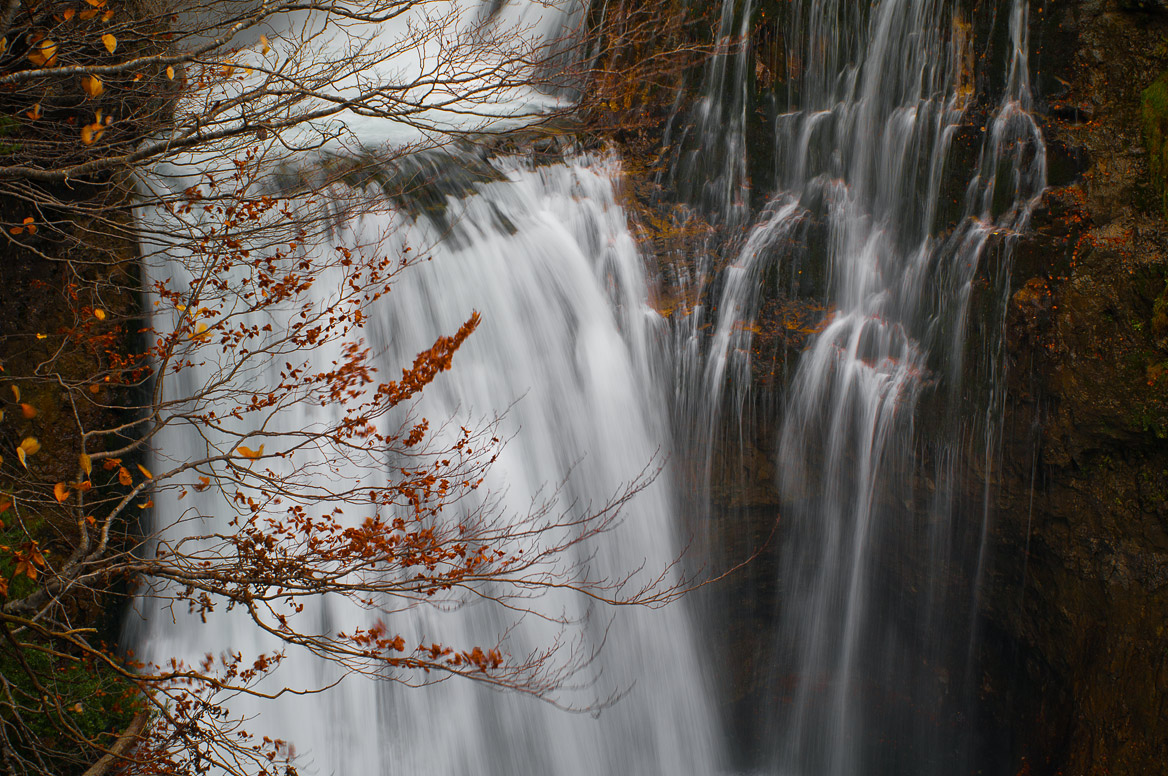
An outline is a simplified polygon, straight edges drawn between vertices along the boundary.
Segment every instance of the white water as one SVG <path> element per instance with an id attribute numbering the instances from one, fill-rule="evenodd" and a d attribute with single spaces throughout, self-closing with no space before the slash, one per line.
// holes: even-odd
<path id="1" fill-rule="evenodd" d="M 791 686 L 788 705 L 761 710 L 772 741 L 764 772 L 810 776 L 945 772 L 961 763 L 962 734 L 942 734 L 879 708 L 881 694 L 935 692 L 940 672 L 964 668 L 951 660 L 954 645 L 934 634 L 973 611 L 939 612 L 940 600 L 896 608 L 889 579 L 876 572 L 874 554 L 905 531 L 915 535 L 933 565 L 923 575 L 940 586 L 961 547 L 949 546 L 955 512 L 950 483 L 961 457 L 954 438 L 921 440 L 916 427 L 918 400 L 931 392 L 951 396 L 946 416 L 956 416 L 970 288 L 990 237 L 1024 228 L 1032 202 L 1044 184 L 1041 140 L 1029 116 L 1024 3 L 1012 4 L 1010 80 L 988 124 L 976 169 L 957 173 L 968 184 L 957 227 L 942 232 L 937 210 L 954 132 L 969 108 L 952 9 L 923 0 L 887 0 L 862 11 L 844 0 L 795 4 L 788 33 L 802 67 L 775 130 L 778 189 L 725 268 L 717 311 L 701 312 L 671 335 L 648 305 L 643 266 L 613 193 L 616 162 L 588 157 L 533 169 L 520 160 L 493 160 L 507 179 L 443 193 L 448 209 L 441 220 L 414 219 L 377 204 L 336 224 L 333 243 L 426 249 L 434 259 L 406 273 L 369 327 L 381 371 L 392 375 L 438 335 L 451 333 L 476 309 L 485 319 L 417 409 L 424 417 L 468 425 L 504 412 L 503 435 L 510 440 L 486 483 L 505 509 L 521 514 L 561 483 L 559 506 L 599 504 L 672 447 L 666 407 L 669 375 L 681 373 L 673 406 L 695 409 L 699 435 L 711 440 L 723 401 L 742 403 L 748 389 L 750 337 L 764 270 L 810 220 L 823 227 L 827 302 L 836 312 L 801 358 L 786 403 L 778 462 L 787 509 L 780 571 L 783 594 L 772 670 Z M 232 710 L 255 718 L 248 729 L 293 740 L 303 773 L 372 774 L 711 774 L 726 761 L 698 634 L 684 607 L 594 613 L 583 633 L 583 651 L 604 643 L 596 682 L 563 699 L 582 706 L 614 689 L 630 693 L 598 719 L 456 681 L 421 690 L 355 679 L 324 695 L 265 703 L 239 698 Z M 748 59 L 745 54 L 714 63 L 694 127 L 702 147 L 727 139 L 712 167 L 695 158 L 680 166 L 691 196 L 729 225 L 748 219 L 743 115 Z M 595 546 L 597 571 L 665 567 L 680 549 L 676 514 L 703 508 L 678 503 L 683 488 L 668 468 L 633 504 L 624 527 Z M 407 634 L 473 643 L 507 631 L 510 652 L 523 655 L 557 636 L 546 622 L 481 605 L 451 613 L 422 608 L 397 616 L 390 626 Z M 197 657 L 223 649 L 259 652 L 275 647 L 242 618 L 217 612 L 208 619 L 151 614 L 144 642 L 153 658 Z M 925 526 L 913 526 L 918 449 L 937 445 L 936 488 Z M 310 688 L 331 682 L 335 668 L 295 653 L 276 674 L 278 681 Z M 373 620 L 373 614 L 323 601 L 303 614 L 308 629 Z M 398 137 L 401 128 L 365 118 L 341 133 L 363 149 Z M 156 512 L 162 521 L 192 504 L 199 515 L 230 514 L 211 492 L 177 503 L 160 493 Z M 206 449 L 194 435 L 176 430 L 155 444 L 175 461 Z M 586 602 L 567 595 L 542 597 L 533 608 L 577 619 L 589 613 Z M 742 34 L 747 27 L 728 2 L 721 34 Z M 887 754 L 875 739 L 891 731 L 913 751 Z M 191 180 L 167 169 L 153 184 L 181 191 Z M 304 426 L 328 420 L 315 410 L 281 420 Z M 983 423 L 985 456 L 995 454 L 995 426 Z M 522 112 L 539 99 L 522 94 L 510 112 Z M 984 409 L 991 422 L 1001 397 L 992 391 Z M 181 277 L 181 267 L 161 264 L 151 271 Z M 708 318 L 712 337 L 701 343 L 697 327 Z M 978 546 L 972 576 L 984 569 Z"/>
<path id="2" fill-rule="evenodd" d="M 457 353 L 454 368 L 428 389 L 416 413 L 437 423 L 450 418 L 455 428 L 504 412 L 500 435 L 510 440 L 488 474 L 485 487 L 504 511 L 522 515 L 556 488 L 554 506 L 573 513 L 600 506 L 648 464 L 657 465 L 669 439 L 654 373 L 660 367 L 655 336 L 662 322 L 647 305 L 640 260 L 612 191 L 613 161 L 584 158 L 532 170 L 520 160 L 497 160 L 507 180 L 482 184 L 474 195 L 449 201 L 447 234 L 426 218 L 415 222 L 384 208 L 337 225 L 336 244 L 427 247 L 432 259 L 405 273 L 367 327 L 381 373 L 392 374 L 439 335 L 452 332 L 475 310 L 484 311 L 483 325 Z M 573 594 L 548 594 L 528 603 L 534 611 L 586 621 L 577 650 L 589 652 L 603 645 L 603 671 L 592 684 L 556 696 L 560 702 L 585 708 L 614 690 L 628 695 L 599 717 L 566 713 L 533 699 L 490 691 L 461 680 L 422 690 L 354 679 L 323 695 L 283 699 L 275 703 L 238 698 L 232 711 L 257 718 L 248 729 L 294 742 L 305 773 L 677 774 L 714 772 L 717 757 L 712 718 L 684 607 L 590 612 L 588 602 Z M 623 526 L 577 553 L 599 578 L 635 568 L 664 569 L 681 549 L 672 523 L 674 487 L 667 469 L 631 506 Z M 559 626 L 484 603 L 450 614 L 425 606 L 386 618 L 387 626 L 411 640 L 439 639 L 452 644 L 491 643 L 506 630 L 510 654 L 523 655 L 553 643 Z M 152 659 L 179 656 L 191 661 L 226 648 L 254 654 L 279 647 L 242 617 L 216 612 L 203 624 L 195 616 L 153 617 L 145 641 Z M 325 663 L 294 652 L 271 679 L 301 688 L 328 684 L 337 672 Z M 301 615 L 300 626 L 312 630 L 370 624 L 377 615 L 323 601 Z M 217 531 L 231 512 L 209 490 L 179 505 L 173 493 L 156 497 L 159 520 L 191 504 Z M 181 428 L 155 443 L 171 460 L 197 456 L 205 450 L 200 439 Z M 329 408 L 300 408 L 273 421 L 296 429 L 328 422 Z M 340 354 L 331 347 L 312 356 L 322 366 Z M 248 380 L 276 380 L 275 365 Z M 184 373 L 195 385 L 208 376 L 198 369 Z M 341 471 L 368 483 L 375 474 Z"/>

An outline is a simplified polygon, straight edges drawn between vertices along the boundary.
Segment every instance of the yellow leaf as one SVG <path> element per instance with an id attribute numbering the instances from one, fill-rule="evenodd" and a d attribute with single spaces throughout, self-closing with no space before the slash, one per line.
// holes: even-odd
<path id="1" fill-rule="evenodd" d="M 7 49 L 8 45 L 6 37 L 2 37 L 4 38 L 0 38 L 0 54 L 4 53 Z"/>
<path id="2" fill-rule="evenodd" d="M 107 33 L 101 36 L 102 41 L 107 51 L 111 54 L 116 50 L 117 44 L 117 39 L 113 34 Z"/>
<path id="3" fill-rule="evenodd" d="M 17 451 L 17 457 L 20 463 L 23 467 L 27 469 L 26 454 L 25 449 L 18 447 L 16 453 Z"/>
<path id="4" fill-rule="evenodd" d="M 36 416 L 37 412 L 36 408 L 29 404 L 25 403 L 21 403 L 20 406 L 23 417 L 27 419 L 31 419 Z"/>
<path id="5" fill-rule="evenodd" d="M 241 456 L 250 460 L 254 460 L 260 458 L 263 454 L 265 445 L 261 444 L 258 450 L 253 450 L 245 446 L 239 446 L 236 450 Z"/>
<path id="6" fill-rule="evenodd" d="M 69 497 L 70 491 L 69 487 L 64 482 L 58 482 L 54 487 L 54 496 L 58 502 L 64 502 Z"/>
<path id="7" fill-rule="evenodd" d="M 148 479 L 153 479 L 153 476 L 151 472 L 140 464 L 138 464 L 137 467 L 142 474 Z"/>
<path id="8" fill-rule="evenodd" d="M 145 503 L 141 503 L 137 505 L 139 509 L 146 509 L 154 506 L 154 503 L 152 499 L 148 499 Z"/>
<path id="9" fill-rule="evenodd" d="M 57 59 L 58 47 L 56 43 L 50 39 L 46 39 L 36 43 L 31 52 L 27 55 L 29 60 L 35 65 L 44 67 L 46 66 L 50 67 L 55 65 Z"/>
<path id="10" fill-rule="evenodd" d="M 17 449 L 22 450 L 28 455 L 32 455 L 38 452 L 41 448 L 39 441 L 33 437 L 25 437 Z"/>
<path id="11" fill-rule="evenodd" d="M 10 386 L 12 392 L 14 396 L 15 401 L 20 402 L 21 394 L 18 386 L 14 384 Z"/>
<path id="12" fill-rule="evenodd" d="M 105 130 L 105 125 L 98 123 L 93 123 L 83 127 L 81 131 L 81 140 L 86 145 L 91 145 L 99 140 Z"/>
<path id="13" fill-rule="evenodd" d="M 46 339 L 48 336 L 47 334 L 39 333 L 37 333 L 36 336 L 37 339 L 40 340 Z"/>
<path id="14" fill-rule="evenodd" d="M 173 80 L 175 76 L 175 72 L 173 66 L 168 66 L 165 71 L 168 79 Z"/>
<path id="15" fill-rule="evenodd" d="M 98 76 L 92 75 L 86 75 L 81 80 L 82 86 L 87 95 L 91 98 L 97 98 L 104 90 L 104 86 L 103 82 Z"/>
<path id="16" fill-rule="evenodd" d="M 91 475 L 92 469 L 92 462 L 91 458 L 88 454 L 82 453 L 79 458 L 81 470 L 88 476 Z"/>
<path id="17" fill-rule="evenodd" d="M 265 35 L 261 34 L 259 41 L 260 41 L 261 45 L 261 53 L 265 55 L 272 49 L 269 42 Z"/>
<path id="18" fill-rule="evenodd" d="M 99 321 L 103 321 L 106 319 L 107 315 L 103 309 L 98 308 L 94 310 L 94 315 Z"/>

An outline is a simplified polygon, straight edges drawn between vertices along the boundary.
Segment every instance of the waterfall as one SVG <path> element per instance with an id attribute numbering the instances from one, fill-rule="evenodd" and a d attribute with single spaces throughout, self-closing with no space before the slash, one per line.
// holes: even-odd
<path id="1" fill-rule="evenodd" d="M 975 596 L 983 569 L 1002 382 L 1001 329 L 991 333 L 979 365 L 966 365 L 966 323 L 979 270 L 993 258 L 992 287 L 984 295 L 1004 311 L 1011 246 L 1046 184 L 1042 137 L 1030 115 L 1025 2 L 1008 3 L 1005 88 L 980 129 L 975 162 L 963 169 L 953 139 L 974 113 L 972 27 L 956 4 L 922 0 L 884 0 L 873 5 L 817 0 L 791 4 L 781 27 L 786 69 L 774 131 L 777 190 L 720 279 L 718 313 L 703 389 L 717 404 L 706 412 L 715 418 L 728 395 L 739 408 L 750 389 L 750 340 L 765 270 L 787 263 L 819 268 L 826 316 L 801 355 L 784 400 L 776 459 L 783 525 L 778 553 L 778 611 L 771 662 L 772 703 L 765 712 L 763 769 L 802 776 L 955 772 L 971 756 Z M 965 504 L 961 477 L 985 477 L 980 505 Z M 967 368 L 987 378 L 988 390 L 969 390 Z M 739 130 L 731 123 L 725 147 L 737 148 Z"/>
<path id="2" fill-rule="evenodd" d="M 455 368 L 428 389 L 417 414 L 459 428 L 502 417 L 496 434 L 508 440 L 482 486 L 504 513 L 526 514 L 534 503 L 550 498 L 554 512 L 597 508 L 647 466 L 659 465 L 669 440 L 657 376 L 664 368 L 657 343 L 662 321 L 647 305 L 641 261 L 613 192 L 617 163 L 611 158 L 579 157 L 539 168 L 515 157 L 492 159 L 494 179 L 456 197 L 450 187 L 441 215 L 411 217 L 398 208 L 374 208 L 337 224 L 333 241 L 350 247 L 377 243 L 388 252 L 409 244 L 430 259 L 403 274 L 368 327 L 380 371 L 390 375 L 441 334 L 454 331 L 474 310 L 483 310 L 483 324 L 456 356 Z M 532 611 L 587 622 L 583 643 L 571 647 L 585 655 L 603 645 L 603 671 L 593 683 L 556 700 L 583 708 L 615 691 L 625 696 L 599 716 L 566 713 L 532 698 L 489 691 L 464 680 L 421 689 L 354 679 L 325 694 L 267 702 L 239 697 L 231 711 L 250 718 L 249 731 L 293 741 L 302 773 L 678 774 L 714 772 L 718 752 L 690 625 L 684 607 L 591 612 L 587 600 L 566 593 L 543 595 L 529 604 Z M 665 570 L 681 548 L 672 520 L 675 489 L 668 469 L 637 497 L 620 529 L 577 552 L 599 577 L 614 577 L 637 568 Z M 456 643 L 481 643 L 505 631 L 510 652 L 521 656 L 548 646 L 559 635 L 556 625 L 485 603 L 450 612 L 423 606 L 390 616 L 390 626 L 417 639 L 440 637 Z M 144 642 L 151 657 L 192 659 L 226 649 L 253 655 L 279 647 L 243 617 L 217 611 L 205 619 L 168 612 L 152 616 Z M 324 686 L 338 678 L 335 666 L 295 651 L 270 679 L 299 687 Z M 371 623 L 373 614 L 322 600 L 301 614 L 305 628 Z M 177 461 L 201 454 L 204 440 L 182 430 L 164 434 L 155 447 Z M 214 523 L 230 511 L 213 489 L 193 494 L 195 513 Z M 333 408 L 306 407 L 287 413 L 277 421 L 312 428 Z M 180 514 L 174 494 L 161 494 L 157 514 Z M 340 344 L 316 356 L 323 364 L 340 355 Z M 275 380 L 280 364 L 265 373 L 247 379 Z M 208 378 L 195 367 L 185 378 L 197 383 Z M 464 167 L 468 162 L 453 155 L 441 163 Z M 158 273 L 182 272 L 173 264 L 155 268 Z M 369 473 L 351 474 L 368 483 Z"/>
<path id="3" fill-rule="evenodd" d="M 383 192 L 372 175 L 319 193 L 332 244 L 425 254 L 380 302 L 367 329 L 379 372 L 390 375 L 477 310 L 484 320 L 414 411 L 453 430 L 496 422 L 504 445 L 482 489 L 502 512 L 521 515 L 545 500 L 558 512 L 602 504 L 647 466 L 662 471 L 633 501 L 620 528 L 577 550 L 599 575 L 669 568 L 708 512 L 715 441 L 749 432 L 754 324 L 775 284 L 824 314 L 810 325 L 781 395 L 773 462 L 782 509 L 776 557 L 778 600 L 767 642 L 766 705 L 751 715 L 764 743 L 751 757 L 729 757 L 711 649 L 733 612 L 688 606 L 605 611 L 570 593 L 542 593 L 528 617 L 487 602 L 459 608 L 419 607 L 393 614 L 392 628 L 416 638 L 441 637 L 469 644 L 505 633 L 512 654 L 529 654 L 559 637 L 555 619 L 583 622 L 575 654 L 600 653 L 580 686 L 556 700 L 583 708 L 613 692 L 624 696 L 596 717 L 455 680 L 419 689 L 354 677 L 323 693 L 266 701 L 241 695 L 229 704 L 252 732 L 293 741 L 300 772 L 318 774 L 715 774 L 733 760 L 781 776 L 961 773 L 976 746 L 965 723 L 975 697 L 976 593 L 984 568 L 1004 359 L 1000 337 L 973 348 L 965 341 L 976 285 L 989 273 L 988 307 L 1003 311 L 1012 246 L 1045 184 L 1044 149 L 1030 110 L 1025 0 L 1006 0 L 1004 87 L 987 105 L 975 106 L 972 29 L 956 3 L 939 0 L 797 0 L 784 10 L 782 42 L 786 76 L 776 88 L 770 191 L 753 193 L 766 204 L 752 216 L 746 126 L 752 77 L 749 45 L 710 61 L 695 112 L 678 120 L 677 194 L 734 234 L 705 246 L 722 254 L 683 279 L 692 308 L 668 321 L 650 307 L 649 279 L 617 194 L 619 158 L 573 152 L 554 162 L 443 149 L 414 157 L 426 181 L 416 192 Z M 138 652 L 158 661 L 228 651 L 257 655 L 280 646 L 237 611 L 190 615 L 143 600 Z M 213 490 L 155 496 L 155 529 L 177 515 L 193 515 L 162 538 L 227 529 L 225 496 Z M 321 687 L 340 679 L 336 666 L 294 649 L 262 688 Z M 156 466 L 197 457 L 219 440 L 174 427 L 153 440 Z M 374 614 L 322 598 L 299 615 L 311 631 L 372 624 Z M 728 41 L 749 39 L 755 3 L 725 0 L 715 34 Z M 341 137 L 360 136 L 362 152 L 418 139 L 356 116 Z M 158 243 L 147 247 L 147 275 L 185 288 L 184 263 Z M 192 184 L 194 162 L 154 170 L 144 185 L 179 193 Z M 278 416 L 295 428 L 327 424 L 338 408 L 312 406 Z M 208 377 L 196 364 L 170 384 L 175 399 Z M 955 152 L 956 139 L 988 105 L 967 158 Z M 311 181 L 313 158 L 299 169 L 272 170 L 272 180 Z M 961 486 L 973 470 L 985 476 L 985 490 L 975 505 Z M 490 12 L 524 20 L 520 4 L 495 4 Z M 341 355 L 339 342 L 312 356 L 323 367 Z M 276 381 L 279 363 L 239 379 Z M 383 472 L 346 472 L 361 483 L 380 484 Z M 158 211 L 152 232 L 176 228 L 171 215 Z M 355 151 L 342 143 L 329 147 L 333 161 Z M 515 102 L 527 107 L 548 98 L 524 93 Z"/>

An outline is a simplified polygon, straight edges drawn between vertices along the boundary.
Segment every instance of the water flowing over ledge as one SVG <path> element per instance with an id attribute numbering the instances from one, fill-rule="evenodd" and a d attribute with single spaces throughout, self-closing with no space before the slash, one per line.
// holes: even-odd
<path id="1" fill-rule="evenodd" d="M 978 584 L 985 542 L 955 542 L 955 521 L 988 520 L 988 500 L 973 509 L 955 502 L 954 476 L 965 466 L 967 423 L 960 400 L 970 289 L 991 238 L 1020 232 L 1046 182 L 1042 139 L 1030 116 L 1025 3 L 1010 4 L 1011 51 L 1006 84 L 971 169 L 953 171 L 951 142 L 971 99 L 963 21 L 952 4 L 890 0 L 859 10 L 842 0 L 796 4 L 788 32 L 789 60 L 801 63 L 774 127 L 775 191 L 752 222 L 746 194 L 746 53 L 713 62 L 692 128 L 701 152 L 677 166 L 678 189 L 744 235 L 729 242 L 727 267 L 699 279 L 719 301 L 688 320 L 667 321 L 650 308 L 645 267 L 614 191 L 621 170 L 614 158 L 577 156 L 540 167 L 518 158 L 433 156 L 437 178 L 422 196 L 331 190 L 304 195 L 329 220 L 329 243 L 430 257 L 404 272 L 368 327 L 378 367 L 389 375 L 478 309 L 485 321 L 459 352 L 454 370 L 431 386 L 416 413 L 453 429 L 501 418 L 498 436 L 507 440 L 484 488 L 503 511 L 524 514 L 545 499 L 557 513 L 601 504 L 640 471 L 674 453 L 675 426 L 693 424 L 688 444 L 714 444 L 727 403 L 741 407 L 750 391 L 751 328 L 763 297 L 765 272 L 810 245 L 823 258 L 825 317 L 802 354 L 784 399 L 775 464 L 784 507 L 771 682 L 787 687 L 785 704 L 759 710 L 770 740 L 761 771 L 804 776 L 951 772 L 965 764 L 969 743 L 963 731 L 937 731 L 911 706 L 936 688 L 939 674 L 952 675 L 954 707 L 973 700 L 965 663 L 971 628 L 973 601 L 954 613 L 942 594 L 902 606 L 884 557 L 905 540 L 931 561 L 923 576 L 939 586 L 955 565 Z M 254 718 L 252 730 L 294 741 L 305 773 L 712 774 L 728 763 L 700 622 L 685 606 L 595 614 L 580 596 L 545 594 L 532 605 L 551 620 L 587 621 L 573 654 L 604 650 L 573 704 L 612 690 L 628 694 L 596 719 L 454 681 L 423 690 L 351 680 L 323 695 L 266 703 L 240 698 L 232 711 Z M 667 567 L 689 539 L 677 516 L 707 506 L 680 503 L 693 489 L 671 465 L 633 503 L 618 530 L 578 549 L 600 576 Z M 438 629 L 471 642 L 506 632 L 511 652 L 526 655 L 559 636 L 558 624 L 484 603 L 449 611 L 423 608 L 398 615 L 393 627 L 422 640 Z M 260 653 L 276 646 L 241 616 L 154 612 L 146 601 L 145 650 L 159 659 L 226 650 Z M 158 498 L 157 515 L 200 515 L 204 531 L 230 509 L 212 489 L 181 504 Z M 369 619 L 369 613 L 325 599 L 300 614 L 315 630 Z M 338 678 L 329 664 L 293 652 L 278 675 L 320 687 Z M 986 459 L 994 457 L 1001 395 L 994 377 L 975 425 Z M 223 441 L 168 431 L 154 446 L 176 462 Z M 148 185 L 180 192 L 196 180 L 191 170 L 159 169 Z M 954 176 L 964 183 L 960 215 L 948 224 L 938 210 Z M 152 277 L 186 287 L 182 256 L 148 266 Z M 326 425 L 330 408 L 321 406 L 279 417 L 293 428 Z M 725 3 L 722 35 L 743 35 L 751 9 Z M 940 396 L 942 421 L 923 436 L 917 410 L 926 396 Z M 396 130 L 355 121 L 347 130 L 373 147 Z M 926 468 L 936 490 L 924 499 L 913 482 Z M 279 363 L 239 378 L 276 381 Z M 990 371 L 1001 369 L 1000 346 L 988 342 Z M 443 168 L 479 166 L 467 180 Z M 179 227 L 159 212 L 158 234 Z M 340 351 L 314 354 L 323 369 Z M 196 368 L 177 380 L 207 380 Z M 897 692 L 914 702 L 885 704 Z M 386 473 L 347 472 L 359 480 Z"/>

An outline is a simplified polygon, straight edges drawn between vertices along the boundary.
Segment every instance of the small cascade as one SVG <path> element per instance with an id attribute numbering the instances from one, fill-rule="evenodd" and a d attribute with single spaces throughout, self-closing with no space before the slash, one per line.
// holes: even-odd
<path id="1" fill-rule="evenodd" d="M 1045 186 L 1045 151 L 1030 109 L 1025 2 L 1003 2 L 995 19 L 1007 42 L 997 103 L 975 105 L 973 24 L 955 4 L 928 0 L 886 0 L 873 4 L 817 0 L 790 4 L 780 25 L 785 75 L 777 89 L 774 159 L 777 189 L 711 287 L 716 304 L 702 380 L 691 367 L 678 384 L 701 386 L 703 427 L 692 435 L 733 450 L 735 434 L 750 436 L 751 344 L 760 298 L 768 293 L 820 294 L 827 313 L 801 354 L 785 395 L 775 463 L 782 502 L 776 622 L 767 707 L 758 760 L 763 771 L 802 776 L 950 773 L 968 766 L 975 743 L 970 715 L 976 702 L 972 664 L 976 650 L 976 594 L 984 568 L 1003 383 L 1002 320 L 981 347 L 966 344 L 966 322 L 980 281 L 979 303 L 1004 315 L 1012 245 Z M 694 131 L 719 131 L 703 118 L 737 89 L 724 63 L 711 69 Z M 800 291 L 766 284 L 791 282 L 790 266 L 819 271 Z M 721 128 L 724 153 L 739 154 L 740 127 L 728 119 Z M 975 123 L 984 110 L 979 136 L 956 150 L 955 137 Z M 965 483 L 980 476 L 985 487 L 971 498 Z M 721 175 L 738 167 L 716 154 Z M 727 2 L 723 18 L 730 18 L 737 4 Z"/>

